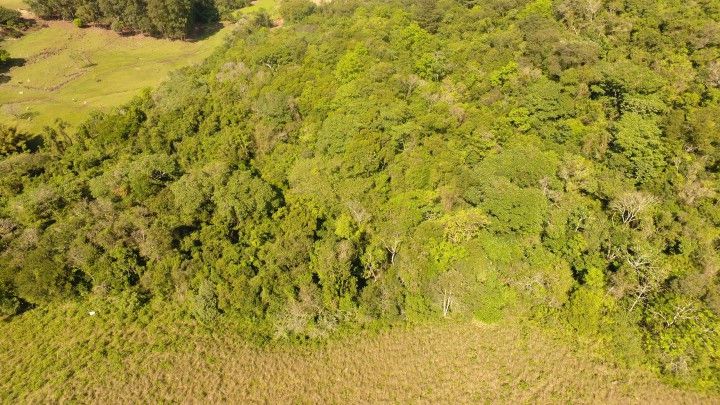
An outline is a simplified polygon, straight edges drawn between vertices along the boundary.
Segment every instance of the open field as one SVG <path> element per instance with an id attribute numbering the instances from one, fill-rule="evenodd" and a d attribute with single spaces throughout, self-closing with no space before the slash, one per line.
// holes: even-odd
<path id="1" fill-rule="evenodd" d="M 27 9 L 28 7 L 26 3 L 22 0 L 0 0 L 0 6 L 1 6 L 12 9 Z"/>
<path id="2" fill-rule="evenodd" d="M 10 402 L 83 402 L 106 403 L 147 402 L 267 402 L 271 403 L 422 402 L 479 402 L 497 400 L 504 402 L 644 403 L 720 403 L 720 398 L 682 391 L 663 385 L 647 373 L 620 369 L 575 349 L 534 326 L 509 322 L 493 325 L 466 322 L 438 324 L 393 330 L 376 335 L 366 334 L 333 342 L 321 347 L 280 347 L 260 349 L 244 343 L 230 325 L 216 325 L 211 332 L 189 321 L 163 320 L 163 315 L 144 313 L 136 320 L 99 309 L 95 316 L 87 315 L 93 304 L 68 304 L 49 310 L 37 309 L 0 326 L 0 375 L 0 394 Z"/>
<path id="3" fill-rule="evenodd" d="M 262 10 L 266 11 L 270 16 L 274 17 L 278 16 L 277 4 L 277 0 L 256 0 L 251 3 L 251 6 L 241 9 L 236 12 L 243 13 L 250 13 Z"/>
<path id="4" fill-rule="evenodd" d="M 0 85 L 0 122 L 13 123 L 28 129 L 37 130 L 59 118 L 74 124 L 80 123 L 92 110 L 107 109 L 127 101 L 143 88 L 157 86 L 172 70 L 202 61 L 217 47 L 231 28 L 227 27 L 205 39 L 194 42 L 172 41 L 139 36 L 123 37 L 111 31 L 97 28 L 78 29 L 68 22 L 51 21 L 47 27 L 32 31 L 19 39 L 6 41 L 3 45 L 13 57 L 21 59 L 22 65 L 11 68 L 7 74 L 9 81 Z M 16 8 L 20 2 L 15 0 L 0 0 L 0 5 Z"/>

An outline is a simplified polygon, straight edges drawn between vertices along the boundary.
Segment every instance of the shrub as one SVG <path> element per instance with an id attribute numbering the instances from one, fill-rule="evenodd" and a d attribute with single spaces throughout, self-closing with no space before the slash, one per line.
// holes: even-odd
<path id="1" fill-rule="evenodd" d="M 0 6 L 0 28 L 16 28 L 21 26 L 23 22 L 20 12 Z"/>
<path id="2" fill-rule="evenodd" d="M 0 285 L 0 318 L 11 316 L 16 314 L 20 308 L 21 301 L 16 297 L 12 293 L 6 286 Z"/>
<path id="3" fill-rule="evenodd" d="M 7 156 L 16 153 L 22 152 L 28 149 L 31 145 L 31 137 L 27 132 L 19 131 L 16 127 L 12 127 L 0 124 L 0 157 Z M 3 59 L 0 51 L 0 61 Z"/>
<path id="4" fill-rule="evenodd" d="M 201 321 L 207 323 L 214 321 L 220 314 L 218 306 L 218 299 L 215 287 L 209 280 L 202 281 L 194 298 L 194 307 L 193 305 L 194 315 Z"/>
<path id="5" fill-rule="evenodd" d="M 10 53 L 3 49 L 0 49 L 0 66 L 6 64 L 10 59 Z"/>

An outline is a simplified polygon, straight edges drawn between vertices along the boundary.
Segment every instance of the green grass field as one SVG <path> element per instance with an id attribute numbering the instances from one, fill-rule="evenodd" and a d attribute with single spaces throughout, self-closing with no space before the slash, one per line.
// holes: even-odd
<path id="1" fill-rule="evenodd" d="M 257 11 L 264 10 L 273 17 L 277 16 L 277 0 L 257 0 L 250 6 L 237 11 L 241 13 L 249 13 Z"/>
<path id="2" fill-rule="evenodd" d="M 171 41 L 140 36 L 123 37 L 111 31 L 95 28 L 80 29 L 67 22 L 49 22 L 49 27 L 34 30 L 19 39 L 6 41 L 3 45 L 14 58 L 22 58 L 24 65 L 11 68 L 6 74 L 10 80 L 0 85 L 0 122 L 15 124 L 26 129 L 37 130 L 59 118 L 73 124 L 79 123 L 92 111 L 97 109 L 104 110 L 128 101 L 143 88 L 157 86 L 172 70 L 201 61 L 211 54 L 231 28 L 227 27 L 207 38 L 196 42 Z M 0 0 L 0 5 L 15 8 L 20 3 L 16 0 Z"/>

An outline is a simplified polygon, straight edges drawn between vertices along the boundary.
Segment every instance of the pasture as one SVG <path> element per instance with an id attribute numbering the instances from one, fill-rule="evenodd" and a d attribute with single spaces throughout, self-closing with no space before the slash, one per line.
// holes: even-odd
<path id="1" fill-rule="evenodd" d="M 78 28 L 65 21 L 51 21 L 45 23 L 45 27 L 37 28 L 18 39 L 9 39 L 2 44 L 17 61 L 5 74 L 4 83 L 0 83 L 0 122 L 17 125 L 28 130 L 39 130 L 59 118 L 73 125 L 80 123 L 93 110 L 107 110 L 128 101 L 142 89 L 157 86 L 172 71 L 201 61 L 210 55 L 232 28 L 226 27 L 201 40 L 190 42 L 151 38 L 139 35 L 133 36 L 122 36 L 114 32 L 98 28 Z M 0 6 L 21 8 L 22 4 L 16 0 L 0 0 Z"/>
<path id="2" fill-rule="evenodd" d="M 277 0 L 256 0 L 251 3 L 251 5 L 236 11 L 242 14 L 256 12 L 262 10 L 266 12 L 272 17 L 277 17 L 278 12 L 277 7 Z"/>

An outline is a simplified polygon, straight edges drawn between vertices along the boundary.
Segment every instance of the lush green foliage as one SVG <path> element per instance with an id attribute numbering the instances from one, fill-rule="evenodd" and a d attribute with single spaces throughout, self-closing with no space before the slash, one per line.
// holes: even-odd
<path id="1" fill-rule="evenodd" d="M 42 142 L 42 137 L 33 137 L 28 133 L 21 131 L 14 127 L 10 127 L 0 124 L 0 157 L 5 157 L 12 154 L 27 151 L 32 151 L 37 150 Z"/>
<path id="2" fill-rule="evenodd" d="M 61 127 L 48 132 L 45 147 L 34 153 L 14 153 L 0 162 L 0 289 L 3 312 L 86 295 L 116 295 L 132 291 L 144 299 L 178 301 L 203 322 L 212 323 L 219 317 L 237 318 L 253 336 L 303 339 L 324 336 L 347 325 L 417 321 L 440 316 L 495 320 L 510 306 L 542 319 L 556 320 L 628 361 L 648 363 L 674 380 L 708 389 L 720 389 L 720 208 L 717 191 L 720 166 L 720 7 L 713 1 L 590 2 L 535 0 L 477 2 L 443 0 L 401 3 L 340 1 L 316 8 L 294 3 L 283 29 L 248 26 L 203 66 L 180 73 L 165 85 L 109 115 L 96 115 L 72 135 Z"/>

